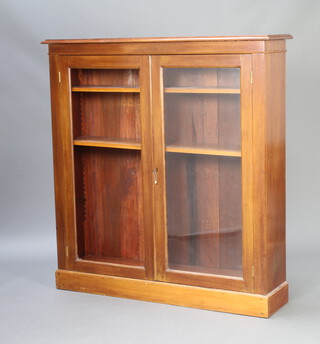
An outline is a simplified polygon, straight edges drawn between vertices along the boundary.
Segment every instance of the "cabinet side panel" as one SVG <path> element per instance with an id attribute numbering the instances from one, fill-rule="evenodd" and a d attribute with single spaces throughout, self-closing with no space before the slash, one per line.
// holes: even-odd
<path id="1" fill-rule="evenodd" d="M 268 54 L 253 54 L 253 104 L 254 108 L 253 125 L 253 162 L 254 176 L 253 180 L 254 196 L 253 211 L 254 217 L 255 293 L 267 294 L 285 281 L 286 277 L 285 261 L 286 257 L 285 250 L 285 53 L 270 53 Z"/>
<path id="2" fill-rule="evenodd" d="M 267 90 L 267 128 L 266 175 L 267 199 L 267 245 L 266 249 L 267 269 L 267 291 L 269 292 L 278 286 L 286 280 L 286 262 L 285 239 L 285 53 L 266 54 Z"/>
<path id="3" fill-rule="evenodd" d="M 254 263 L 255 293 L 266 294 L 266 242 L 267 238 L 266 233 L 266 184 L 265 180 L 266 176 L 265 159 L 266 152 L 265 148 L 266 136 L 266 87 L 265 58 L 265 54 L 252 54 L 253 78 L 253 143 L 252 147 L 253 151 L 253 206 L 254 240 Z"/>

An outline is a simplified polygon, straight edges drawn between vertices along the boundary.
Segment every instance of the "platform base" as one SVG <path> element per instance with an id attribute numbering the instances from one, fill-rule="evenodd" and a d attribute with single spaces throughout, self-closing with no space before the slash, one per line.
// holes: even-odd
<path id="1" fill-rule="evenodd" d="M 286 281 L 267 295 L 262 295 L 198 287 L 177 284 L 110 276 L 61 270 L 56 270 L 56 284 L 58 289 L 68 290 L 126 298 L 188 307 L 225 312 L 267 318 L 288 302 L 288 285 Z"/>

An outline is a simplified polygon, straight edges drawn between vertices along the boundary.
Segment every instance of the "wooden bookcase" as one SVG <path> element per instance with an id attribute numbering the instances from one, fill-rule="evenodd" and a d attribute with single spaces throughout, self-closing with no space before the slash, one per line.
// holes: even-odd
<path id="1" fill-rule="evenodd" d="M 288 296 L 285 267 L 285 63 L 286 41 L 291 35 L 271 35 L 267 36 L 65 40 L 48 40 L 42 43 L 49 44 L 58 255 L 57 288 L 264 317 L 268 317 L 287 302 Z"/>

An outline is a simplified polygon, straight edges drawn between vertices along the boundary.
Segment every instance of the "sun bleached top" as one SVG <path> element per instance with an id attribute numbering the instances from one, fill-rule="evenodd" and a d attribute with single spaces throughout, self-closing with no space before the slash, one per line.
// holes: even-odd
<path id="1" fill-rule="evenodd" d="M 276 35 L 265 35 L 243 36 L 219 36 L 197 37 L 156 37 L 134 38 L 117 38 L 95 39 L 48 39 L 40 43 L 43 44 L 56 44 L 95 43 L 150 43 L 173 42 L 203 42 L 226 41 L 264 41 L 275 40 L 292 39 L 293 37 L 288 34 L 278 34 Z"/>

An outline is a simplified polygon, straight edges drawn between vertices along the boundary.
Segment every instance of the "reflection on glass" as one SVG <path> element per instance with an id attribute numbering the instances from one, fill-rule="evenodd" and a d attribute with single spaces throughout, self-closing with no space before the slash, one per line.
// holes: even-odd
<path id="1" fill-rule="evenodd" d="M 112 86 L 116 87 L 127 86 L 139 86 L 139 69 L 72 69 L 71 72 L 72 86 L 98 86 L 105 87 Z"/>
<path id="2" fill-rule="evenodd" d="M 240 68 L 168 68 L 163 71 L 166 144 L 166 187 L 167 209 L 168 269 L 223 275 L 242 276 L 242 215 L 241 192 L 241 146 L 240 123 Z"/>

